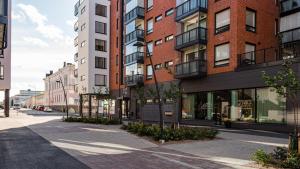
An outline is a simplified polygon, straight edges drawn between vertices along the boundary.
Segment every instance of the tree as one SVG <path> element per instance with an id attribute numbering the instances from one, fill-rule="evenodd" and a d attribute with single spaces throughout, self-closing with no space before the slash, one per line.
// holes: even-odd
<path id="1" fill-rule="evenodd" d="M 262 76 L 264 81 L 266 85 L 271 87 L 281 96 L 285 98 L 290 100 L 292 104 L 294 115 L 294 138 L 297 138 L 298 134 L 298 107 L 299 105 L 297 99 L 298 92 L 300 91 L 300 83 L 298 78 L 292 67 L 293 63 L 292 59 L 288 58 L 283 60 L 282 69 L 279 71 L 274 75 L 269 75 L 265 72 L 264 71 Z"/>

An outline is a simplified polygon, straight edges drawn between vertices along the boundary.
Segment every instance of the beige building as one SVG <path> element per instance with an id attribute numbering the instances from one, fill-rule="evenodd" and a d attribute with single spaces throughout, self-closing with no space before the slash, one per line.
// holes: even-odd
<path id="1" fill-rule="evenodd" d="M 40 94 L 33 96 L 32 96 L 29 98 L 25 100 L 25 107 L 29 108 L 33 108 L 33 106 L 40 106 L 45 105 L 45 102 L 44 93 L 40 93 Z"/>
<path id="2" fill-rule="evenodd" d="M 46 78 L 42 79 L 44 80 L 45 87 L 44 98 L 44 105 L 50 107 L 55 110 L 62 111 L 66 110 L 65 109 L 65 105 L 66 105 L 63 87 L 64 86 L 66 93 L 69 110 L 71 112 L 77 111 L 78 109 L 79 100 L 79 96 L 75 90 L 76 79 L 77 75 L 76 70 L 74 65 L 70 63 L 64 63 L 64 66 L 57 71 L 53 73 L 51 70 L 49 74 L 46 74 Z"/>

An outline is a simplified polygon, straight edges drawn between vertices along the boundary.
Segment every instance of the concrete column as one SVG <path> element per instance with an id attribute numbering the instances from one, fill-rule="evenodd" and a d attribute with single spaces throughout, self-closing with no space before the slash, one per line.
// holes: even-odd
<path id="1" fill-rule="evenodd" d="M 9 105 L 9 100 L 10 90 L 9 89 L 5 89 L 5 94 L 4 107 L 4 111 L 5 117 L 9 117 L 9 108 L 10 110 Z"/>

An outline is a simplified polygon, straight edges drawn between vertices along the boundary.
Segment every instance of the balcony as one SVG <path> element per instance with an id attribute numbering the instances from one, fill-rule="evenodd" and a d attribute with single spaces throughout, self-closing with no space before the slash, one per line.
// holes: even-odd
<path id="1" fill-rule="evenodd" d="M 79 12 L 80 2 L 79 0 L 75 5 L 74 8 L 74 16 L 77 16 Z"/>
<path id="2" fill-rule="evenodd" d="M 177 79 L 181 79 L 197 77 L 203 77 L 207 75 L 207 65 L 206 60 L 202 59 L 198 59 L 200 60 L 196 60 L 183 63 L 179 64 L 175 66 L 175 78 Z"/>
<path id="3" fill-rule="evenodd" d="M 129 12 L 125 14 L 125 24 L 129 24 L 128 23 L 135 19 L 144 19 L 145 15 L 145 9 L 141 7 L 137 7 L 135 8 Z"/>
<path id="4" fill-rule="evenodd" d="M 283 0 L 279 3 L 281 3 L 281 16 L 285 16 L 293 13 L 296 12 L 300 11 L 300 0 Z"/>
<path id="5" fill-rule="evenodd" d="M 143 43 L 145 39 L 144 36 L 145 35 L 144 30 L 143 30 L 138 29 L 126 35 L 125 42 L 127 44 L 128 44 L 135 41 L 143 41 Z"/>
<path id="6" fill-rule="evenodd" d="M 125 84 L 130 87 L 132 86 L 143 85 L 144 83 L 144 75 L 140 74 L 135 74 L 137 75 L 133 75 L 127 76 L 125 78 Z"/>
<path id="7" fill-rule="evenodd" d="M 74 31 L 77 32 L 79 28 L 79 25 L 78 20 L 74 25 Z"/>
<path id="8" fill-rule="evenodd" d="M 176 50 L 180 50 L 184 48 L 189 47 L 196 44 L 206 44 L 207 42 L 207 29 L 205 28 L 200 27 L 193 29 L 189 31 L 188 31 L 176 36 L 176 47 L 175 45 Z"/>
<path id="9" fill-rule="evenodd" d="M 79 40 L 77 36 L 74 40 L 74 45 L 75 47 L 78 46 Z"/>
<path id="10" fill-rule="evenodd" d="M 126 56 L 125 63 L 126 64 L 138 63 L 143 64 L 144 62 L 144 52 L 136 52 L 132 54 Z"/>
<path id="11" fill-rule="evenodd" d="M 74 62 L 77 62 L 78 60 L 78 56 L 79 58 L 78 52 L 74 54 Z"/>
<path id="12" fill-rule="evenodd" d="M 207 12 L 208 3 L 207 0 L 189 0 L 176 7 L 176 20 L 177 22 L 199 11 L 206 12 Z"/>
<path id="13" fill-rule="evenodd" d="M 297 28 L 292 30 L 281 32 L 281 34 L 280 32 L 281 36 L 282 40 L 281 38 L 283 44 L 286 43 L 294 42 L 296 41 L 300 41 L 300 28 Z"/>

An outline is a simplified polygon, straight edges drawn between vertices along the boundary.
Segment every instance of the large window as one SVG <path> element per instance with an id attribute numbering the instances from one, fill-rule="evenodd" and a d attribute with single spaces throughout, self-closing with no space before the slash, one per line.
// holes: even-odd
<path id="1" fill-rule="evenodd" d="M 95 77 L 95 86 L 106 86 L 106 82 L 107 78 L 106 80 L 106 75 L 104 75 L 96 74 Z"/>
<path id="2" fill-rule="evenodd" d="M 95 60 L 95 68 L 103 69 L 107 69 L 107 60 L 106 62 L 107 59 L 103 57 L 97 57 L 96 55 Z"/>
<path id="3" fill-rule="evenodd" d="M 228 42 L 227 44 L 225 44 L 219 45 L 215 47 L 215 66 L 221 66 L 229 64 L 230 54 L 230 46 Z"/>
<path id="4" fill-rule="evenodd" d="M 252 32 L 256 32 L 256 11 L 249 9 L 247 9 L 246 12 L 246 30 Z"/>
<path id="5" fill-rule="evenodd" d="M 147 65 L 146 69 L 147 67 L 147 73 L 146 71 L 147 75 L 146 79 L 152 79 L 153 75 L 153 72 L 152 65 Z"/>
<path id="6" fill-rule="evenodd" d="M 95 42 L 95 50 L 97 51 L 101 51 L 106 52 L 106 42 L 107 41 L 103 40 L 96 39 Z"/>
<path id="7" fill-rule="evenodd" d="M 96 21 L 95 24 L 95 31 L 96 33 L 105 34 L 107 33 L 106 23 L 104 23 Z"/>
<path id="8" fill-rule="evenodd" d="M 154 32 L 153 31 L 153 19 L 151 19 L 147 21 L 147 34 Z"/>
<path id="9" fill-rule="evenodd" d="M 225 9 L 227 10 L 224 10 L 220 12 L 216 13 L 215 18 L 216 22 L 215 29 L 215 33 L 217 34 L 228 31 L 230 28 L 230 9 Z"/>
<path id="10" fill-rule="evenodd" d="M 99 4 L 96 4 L 96 15 L 106 17 L 107 15 L 107 7 L 103 5 Z"/>

